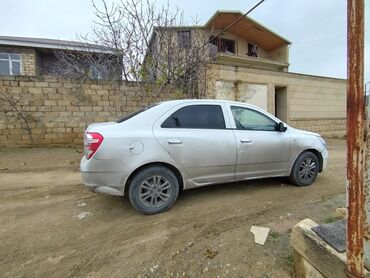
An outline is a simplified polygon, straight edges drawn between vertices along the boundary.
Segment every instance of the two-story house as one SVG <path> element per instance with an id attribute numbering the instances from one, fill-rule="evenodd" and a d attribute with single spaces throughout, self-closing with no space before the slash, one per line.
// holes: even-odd
<path id="1" fill-rule="evenodd" d="M 234 11 L 218 11 L 202 26 L 171 28 L 172 32 L 178 32 L 173 37 L 177 38 L 177 47 L 188 48 L 197 43 L 193 38 L 200 37 L 196 34 L 202 33 L 209 38 L 208 46 L 204 51 L 209 51 L 216 57 L 208 66 L 212 72 L 205 88 L 207 98 L 213 98 L 233 100 L 251 103 L 267 110 L 292 126 L 320 132 L 326 135 L 343 136 L 345 132 L 346 102 L 346 81 L 342 79 L 301 74 L 289 72 L 289 50 L 292 43 L 249 17 L 245 16 L 240 12 Z M 244 17 L 234 25 L 231 25 L 241 17 Z M 157 28 L 156 32 L 161 32 L 162 28 Z M 223 32 L 230 24 L 232 27 Z"/>

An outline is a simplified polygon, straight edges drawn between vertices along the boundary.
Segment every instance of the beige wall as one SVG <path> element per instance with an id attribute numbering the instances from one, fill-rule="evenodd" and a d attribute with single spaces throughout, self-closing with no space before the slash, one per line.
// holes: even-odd
<path id="1" fill-rule="evenodd" d="M 241 82 L 237 83 L 237 96 L 239 101 L 242 102 L 249 103 L 257 106 L 265 110 L 267 110 L 267 106 L 268 88 L 267 84 L 256 84 L 245 82 Z"/>
<path id="2" fill-rule="evenodd" d="M 289 63 L 289 47 L 288 45 L 284 45 L 280 47 L 269 52 L 269 58 L 276 61 L 282 62 Z"/>
<path id="3" fill-rule="evenodd" d="M 246 103 L 255 105 L 267 111 L 267 103 L 268 89 L 267 85 L 263 84 L 255 84 L 244 82 L 235 82 L 231 81 L 217 80 L 216 83 L 216 87 L 215 94 L 212 98 L 228 100 L 234 101 L 235 100 Z"/>
<path id="4" fill-rule="evenodd" d="M 31 143 L 25 123 L 14 110 L 5 99 L 11 97 L 15 98 L 17 109 L 27 117 L 34 141 L 37 145 L 60 144 L 81 144 L 84 130 L 89 123 L 116 120 L 152 103 L 181 97 L 183 96 L 166 90 L 159 95 L 139 88 L 132 83 L 126 83 L 121 85 L 100 81 L 90 81 L 83 84 L 67 79 L 43 76 L 34 77 L 10 76 L 0 76 L 0 146 L 27 145 Z"/>
<path id="5" fill-rule="evenodd" d="M 346 82 L 342 79 L 329 78 L 282 72 L 268 71 L 221 65 L 213 65 L 212 68 L 217 74 L 216 80 L 223 82 L 257 84 L 264 85 L 268 87 L 267 105 L 267 109 L 270 113 L 275 114 L 275 87 L 287 87 L 287 107 L 288 123 L 296 127 L 319 132 L 327 136 L 344 136 L 345 132 L 346 104 Z M 211 98 L 217 93 L 216 88 L 210 86 L 207 92 L 207 97 Z M 208 84 L 215 84 L 211 80 Z"/>
<path id="6" fill-rule="evenodd" d="M 33 76 L 37 74 L 36 59 L 36 54 L 35 50 L 31 48 L 11 47 L 4 47 L 0 46 L 0 52 L 21 54 L 21 74 L 24 75 L 29 75 Z"/>

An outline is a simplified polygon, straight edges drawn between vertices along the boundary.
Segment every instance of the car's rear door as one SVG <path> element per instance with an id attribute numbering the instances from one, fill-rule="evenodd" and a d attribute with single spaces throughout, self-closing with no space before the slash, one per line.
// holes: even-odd
<path id="1" fill-rule="evenodd" d="M 212 183 L 226 182 L 233 180 L 236 160 L 236 141 L 232 130 L 227 128 L 230 124 L 224 104 L 219 102 L 212 103 L 186 102 L 188 103 L 178 105 L 169 111 L 156 122 L 153 128 L 153 132 L 155 137 L 164 148 L 193 181 L 197 185 Z"/>
<path id="2" fill-rule="evenodd" d="M 288 132 L 281 132 L 277 130 L 277 126 L 278 122 L 274 119 L 268 116 L 267 114 L 252 107 L 235 104 L 226 104 L 232 124 L 234 127 L 234 132 L 237 143 L 237 160 L 235 174 L 235 179 L 239 180 L 248 178 L 285 175 L 289 173 L 289 168 L 291 157 L 291 137 Z"/>

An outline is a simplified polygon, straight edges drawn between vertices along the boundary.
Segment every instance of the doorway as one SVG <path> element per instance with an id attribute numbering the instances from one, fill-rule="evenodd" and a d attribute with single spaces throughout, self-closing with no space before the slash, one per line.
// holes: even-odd
<path id="1" fill-rule="evenodd" d="M 287 95 L 287 87 L 281 86 L 275 86 L 275 116 L 284 122 L 287 122 L 288 118 Z"/>

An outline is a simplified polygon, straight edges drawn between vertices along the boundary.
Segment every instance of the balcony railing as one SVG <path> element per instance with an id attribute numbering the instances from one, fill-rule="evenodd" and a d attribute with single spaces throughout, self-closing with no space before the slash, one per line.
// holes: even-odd
<path id="1" fill-rule="evenodd" d="M 289 63 L 282 62 L 270 59 L 263 58 L 257 57 L 253 57 L 246 55 L 238 55 L 230 53 L 221 52 L 217 52 L 216 57 L 216 61 L 221 64 L 237 66 L 244 66 L 253 68 L 264 69 L 283 71 L 287 71 L 289 67 Z"/>

